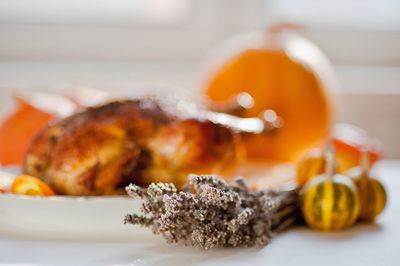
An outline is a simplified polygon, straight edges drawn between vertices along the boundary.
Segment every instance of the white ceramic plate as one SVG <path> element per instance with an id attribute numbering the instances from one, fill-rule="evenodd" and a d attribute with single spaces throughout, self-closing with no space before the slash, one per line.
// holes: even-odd
<path id="1" fill-rule="evenodd" d="M 148 231 L 137 226 L 129 225 L 125 225 L 123 222 L 126 213 L 140 213 L 141 201 L 138 199 L 133 199 L 126 196 L 113 196 L 81 197 L 63 196 L 45 197 L 25 196 L 9 194 L 0 194 L 0 234 L 4 234 L 23 237 L 31 237 L 71 239 L 118 239 L 131 238 Z M 20 170 L 16 167 L 4 167 L 0 169 L 0 185 L 10 186 L 14 177 L 19 174 Z"/>
<path id="2" fill-rule="evenodd" d="M 126 214 L 140 211 L 141 201 L 125 197 L 67 197 L 63 196 L 47 197 L 35 197 L 4 194 L 0 196 L 0 233 L 16 236 L 30 237 L 73 239 L 131 239 L 139 235 L 146 234 L 147 230 L 142 229 L 138 226 L 129 225 L 125 225 L 123 221 Z"/>

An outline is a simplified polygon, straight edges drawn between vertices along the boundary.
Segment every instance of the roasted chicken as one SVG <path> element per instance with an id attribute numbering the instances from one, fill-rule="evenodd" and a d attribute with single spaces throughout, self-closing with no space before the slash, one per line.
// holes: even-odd
<path id="1" fill-rule="evenodd" d="M 274 127 L 273 121 L 258 121 L 259 119 L 240 119 L 229 115 L 198 110 L 194 111 L 170 110 L 153 98 L 117 101 L 100 106 L 88 108 L 71 116 L 53 123 L 39 133 L 32 142 L 26 154 L 23 169 L 24 173 L 38 177 L 50 185 L 58 194 L 73 195 L 109 195 L 122 193 L 125 186 L 131 183 L 145 186 L 152 182 L 173 182 L 179 187 L 183 185 L 188 173 L 220 173 L 236 164 L 243 156 L 240 140 L 240 132 L 250 134 L 271 131 Z"/>

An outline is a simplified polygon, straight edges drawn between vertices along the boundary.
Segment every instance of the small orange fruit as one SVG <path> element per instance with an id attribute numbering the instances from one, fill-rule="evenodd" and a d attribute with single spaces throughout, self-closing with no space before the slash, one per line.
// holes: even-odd
<path id="1" fill-rule="evenodd" d="M 17 177 L 16 177 L 11 186 L 11 192 L 15 194 L 34 196 L 51 196 L 55 195 L 54 191 L 45 183 L 39 179 L 35 177 L 27 175 L 21 175 Z"/>

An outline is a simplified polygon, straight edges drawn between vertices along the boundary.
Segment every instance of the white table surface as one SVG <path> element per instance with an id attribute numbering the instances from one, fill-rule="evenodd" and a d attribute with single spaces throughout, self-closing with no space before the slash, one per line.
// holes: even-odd
<path id="1" fill-rule="evenodd" d="M 374 224 L 359 224 L 346 231 L 331 233 L 324 233 L 312 231 L 306 228 L 300 227 L 289 230 L 276 237 L 270 245 L 257 249 L 223 249 L 207 251 L 176 245 L 167 245 L 159 238 L 154 236 L 142 237 L 128 241 L 101 242 L 97 241 L 72 241 L 36 239 L 24 239 L 0 235 L 0 264 L 86 265 L 323 265 L 327 266 L 350 265 L 400 265 L 400 161 L 382 161 L 374 170 L 380 176 L 388 189 L 389 199 L 388 205 L 385 211 Z"/>

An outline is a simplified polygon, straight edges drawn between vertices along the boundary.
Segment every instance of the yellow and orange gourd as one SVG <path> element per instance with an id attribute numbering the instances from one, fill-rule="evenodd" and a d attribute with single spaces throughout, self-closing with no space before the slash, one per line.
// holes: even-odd
<path id="1" fill-rule="evenodd" d="M 301 158 L 297 164 L 296 171 L 296 178 L 297 184 L 301 187 L 305 185 L 309 180 L 321 174 L 325 173 L 327 165 L 326 157 L 325 154 L 327 147 L 323 148 L 314 148 L 309 151 L 303 156 Z M 343 173 L 343 169 L 341 164 L 340 157 L 336 153 L 335 164 L 335 171 L 339 173 Z M 333 147 L 335 147 L 336 152 L 336 146 L 332 143 Z"/>
<path id="2" fill-rule="evenodd" d="M 384 209 L 386 205 L 387 201 L 387 196 L 385 188 L 379 180 L 372 178 L 369 169 L 369 158 L 368 154 L 365 150 L 362 155 L 362 161 L 360 166 L 351 169 L 346 173 L 355 183 L 358 189 L 360 197 L 360 212 L 359 219 L 366 221 L 371 221 L 375 219 Z"/>
<path id="3" fill-rule="evenodd" d="M 301 208 L 303 216 L 306 222 L 311 228 L 320 230 L 329 231 L 337 230 L 346 228 L 354 224 L 358 217 L 360 210 L 359 194 L 355 185 L 349 177 L 335 173 L 335 159 L 332 150 L 326 150 L 326 158 L 327 168 L 326 172 L 313 178 L 306 183 L 301 192 Z"/>
<path id="4" fill-rule="evenodd" d="M 304 186 L 307 181 L 312 178 L 319 175 L 324 173 L 326 168 L 326 162 L 323 150 L 318 148 L 313 148 L 315 149 L 310 150 L 306 155 L 301 158 L 297 165 L 296 176 L 296 181 L 300 187 Z"/>

